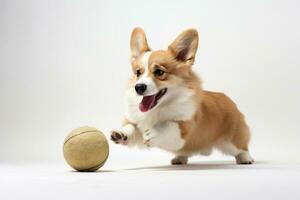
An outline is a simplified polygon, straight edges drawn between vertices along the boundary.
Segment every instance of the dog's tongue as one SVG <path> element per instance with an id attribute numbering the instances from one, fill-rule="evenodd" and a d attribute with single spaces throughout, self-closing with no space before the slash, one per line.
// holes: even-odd
<path id="1" fill-rule="evenodd" d="M 155 95 L 150 95 L 152 96 L 143 96 L 143 98 L 139 105 L 139 108 L 141 112 L 146 112 L 152 108 L 154 105 L 155 107 Z"/>

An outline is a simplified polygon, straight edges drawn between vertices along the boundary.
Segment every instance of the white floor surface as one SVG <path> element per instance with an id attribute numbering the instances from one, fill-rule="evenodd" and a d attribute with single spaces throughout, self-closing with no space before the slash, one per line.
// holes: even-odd
<path id="1" fill-rule="evenodd" d="M 97 172 L 93 173 L 82 173 L 73 171 L 64 165 L 28 164 L 24 165 L 20 164 L 0 164 L 0 200 L 19 199 L 60 199 L 67 200 L 86 199 L 90 200 L 113 199 L 182 199 L 279 199 L 300 199 L 300 163 L 289 164 L 287 163 L 257 162 L 255 165 L 249 166 L 236 165 L 232 162 L 228 161 L 221 162 L 205 161 L 203 162 L 194 162 L 186 166 L 172 166 L 168 165 L 144 166 L 140 166 L 136 165 L 123 168 L 119 168 L 111 165 L 105 166 Z"/>

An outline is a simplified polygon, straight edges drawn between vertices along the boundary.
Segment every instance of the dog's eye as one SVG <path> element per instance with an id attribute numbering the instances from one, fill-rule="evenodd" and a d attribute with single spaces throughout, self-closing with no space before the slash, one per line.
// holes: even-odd
<path id="1" fill-rule="evenodd" d="M 137 69 L 136 72 L 137 77 L 139 77 L 141 74 L 141 70 L 139 69 Z"/>
<path id="2" fill-rule="evenodd" d="M 162 76 L 165 72 L 163 70 L 159 69 L 155 69 L 154 74 L 156 76 Z"/>

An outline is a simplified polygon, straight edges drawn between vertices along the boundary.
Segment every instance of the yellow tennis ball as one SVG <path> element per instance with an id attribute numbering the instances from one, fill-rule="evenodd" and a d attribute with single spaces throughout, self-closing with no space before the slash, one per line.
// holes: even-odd
<path id="1" fill-rule="evenodd" d="M 109 149 L 108 142 L 104 134 L 95 128 L 86 126 L 75 129 L 66 137 L 64 142 L 63 149 L 64 158 L 70 166 L 78 171 L 95 171 L 102 167 L 107 159 L 109 154 Z"/>

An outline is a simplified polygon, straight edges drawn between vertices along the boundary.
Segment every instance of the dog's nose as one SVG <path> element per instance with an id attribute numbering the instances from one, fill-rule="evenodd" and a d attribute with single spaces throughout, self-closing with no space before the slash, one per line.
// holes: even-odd
<path id="1" fill-rule="evenodd" d="M 136 84 L 135 87 L 136 92 L 140 95 L 141 95 L 146 91 L 147 87 L 147 85 L 145 84 Z"/>

